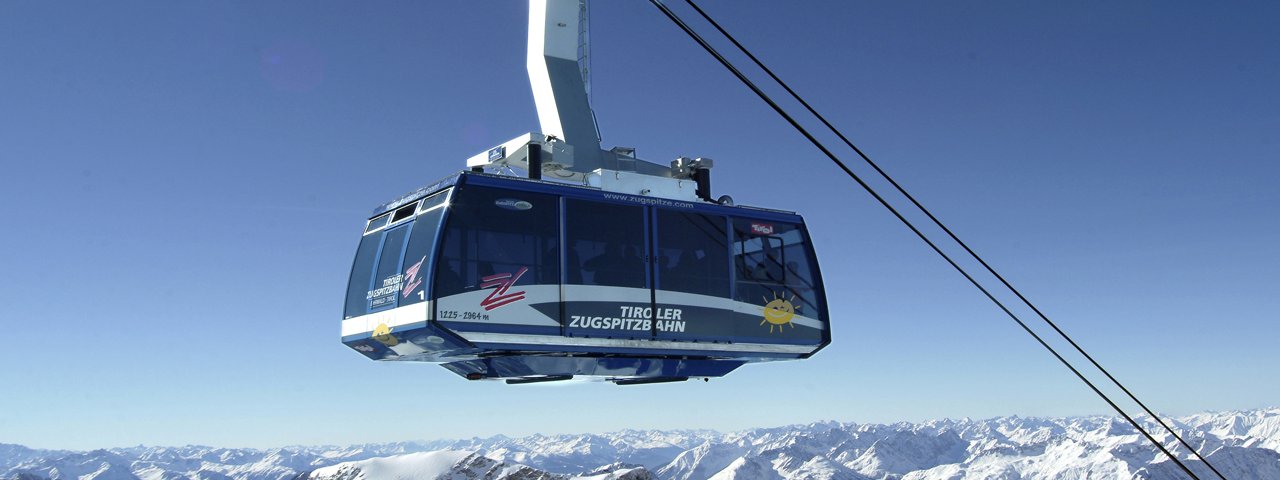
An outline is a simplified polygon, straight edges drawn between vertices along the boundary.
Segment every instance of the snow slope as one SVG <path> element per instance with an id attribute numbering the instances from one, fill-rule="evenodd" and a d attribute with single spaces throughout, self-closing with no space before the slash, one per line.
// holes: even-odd
<path id="1" fill-rule="evenodd" d="M 584 476 L 557 475 L 523 465 L 506 463 L 483 456 L 473 452 L 445 450 L 410 454 L 343 463 L 319 469 L 297 477 L 306 480 L 361 480 L 392 479 L 455 480 L 652 480 L 652 476 L 642 468 L 630 468 Z"/>

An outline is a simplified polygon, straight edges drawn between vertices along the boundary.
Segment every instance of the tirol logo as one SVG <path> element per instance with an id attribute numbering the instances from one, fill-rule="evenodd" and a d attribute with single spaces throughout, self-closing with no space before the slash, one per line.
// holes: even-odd
<path id="1" fill-rule="evenodd" d="M 774 226 L 769 224 L 757 223 L 752 222 L 751 225 L 751 229 L 752 233 L 760 235 L 772 235 L 774 232 Z"/>
<path id="2" fill-rule="evenodd" d="M 528 201 L 507 198 L 496 199 L 494 203 L 497 207 L 509 210 L 518 211 L 530 210 L 534 206 Z"/>
<path id="3" fill-rule="evenodd" d="M 517 272 L 491 275 L 482 278 L 480 288 L 495 288 L 480 304 L 487 312 L 491 310 L 525 299 L 525 291 L 509 292 L 510 289 L 528 269 L 522 266 Z"/>

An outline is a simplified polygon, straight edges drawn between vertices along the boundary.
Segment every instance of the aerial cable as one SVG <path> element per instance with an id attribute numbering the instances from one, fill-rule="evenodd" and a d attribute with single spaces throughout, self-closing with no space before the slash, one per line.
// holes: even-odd
<path id="1" fill-rule="evenodd" d="M 832 161 L 853 180 L 889 211 L 990 300 L 1100 397 L 1154 445 L 1181 468 L 1187 475 L 1196 480 L 1201 479 L 1139 424 L 1041 337 L 941 249 L 894 207 L 871 187 L 793 118 L 704 39 L 659 0 L 648 0 L 717 60 L 755 94 Z"/>
<path id="2" fill-rule="evenodd" d="M 990 265 L 903 187 L 823 116 L 802 97 L 717 22 L 713 19 L 693 0 L 685 0 L 686 3 L 791 96 L 858 155 L 885 180 L 890 184 L 966 252 L 980 264 L 1023 303 L 1036 313 L 1039 317 L 1083 356 L 1178 441 L 1214 472 L 1220 478 L 1227 480 L 1211 463 L 1186 441 L 1152 410 L 1079 345 L 1076 341 L 1063 330 Z"/>

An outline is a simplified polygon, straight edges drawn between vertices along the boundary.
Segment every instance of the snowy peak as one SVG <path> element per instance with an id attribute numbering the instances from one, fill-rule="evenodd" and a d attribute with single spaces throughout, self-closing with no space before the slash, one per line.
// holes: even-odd
<path id="1" fill-rule="evenodd" d="M 739 444 L 715 442 L 708 441 L 692 449 L 681 452 L 671 461 L 655 472 L 660 478 L 672 480 L 692 480 L 708 478 L 738 462 L 749 450 Z"/>
<path id="2" fill-rule="evenodd" d="M 401 455 L 353 462 L 346 462 L 316 470 L 298 477 L 307 480 L 366 480 L 389 479 L 452 480 L 650 480 L 654 478 L 642 468 L 631 468 L 614 471 L 606 471 L 583 477 L 559 475 L 518 464 L 509 464 L 483 456 L 475 452 L 457 451 L 436 451 Z"/>

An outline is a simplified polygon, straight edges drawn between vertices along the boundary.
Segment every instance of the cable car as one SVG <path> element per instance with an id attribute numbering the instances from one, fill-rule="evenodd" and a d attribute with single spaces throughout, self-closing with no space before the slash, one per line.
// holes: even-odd
<path id="1" fill-rule="evenodd" d="M 530 10 L 530 73 L 544 133 L 528 133 L 468 159 L 467 169 L 376 208 L 367 222 L 350 273 L 341 331 L 343 344 L 374 360 L 435 362 L 468 379 L 505 379 L 509 384 L 595 377 L 626 385 L 723 376 L 745 363 L 806 358 L 830 343 L 829 319 L 817 259 L 802 217 L 792 212 L 733 205 L 726 196 L 713 201 L 710 191 L 711 160 L 680 158 L 666 166 L 639 160 L 629 148 L 601 149 L 577 64 L 578 38 L 566 49 L 567 32 L 578 32 L 582 4 L 577 0 L 532 0 Z M 528 172 L 524 177 L 492 173 L 518 171 Z"/>
<path id="2" fill-rule="evenodd" d="M 587 375 L 629 381 L 721 376 L 750 361 L 806 358 L 830 342 L 828 316 L 816 258 L 801 217 L 789 212 L 622 194 L 594 188 L 463 171 L 377 209 L 367 225 L 351 272 L 342 327 L 343 342 L 371 359 L 439 362 L 467 379 L 494 378 L 525 380 Z"/>

